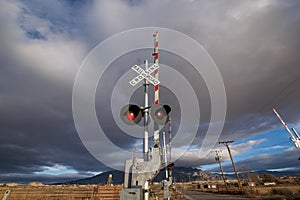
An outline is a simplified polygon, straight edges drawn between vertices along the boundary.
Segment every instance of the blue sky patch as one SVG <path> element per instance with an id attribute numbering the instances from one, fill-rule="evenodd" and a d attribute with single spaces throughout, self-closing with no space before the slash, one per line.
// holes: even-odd
<path id="1" fill-rule="evenodd" d="M 27 31 L 26 34 L 27 37 L 31 39 L 46 40 L 46 37 L 39 32 L 40 31 L 34 30 L 30 30 L 32 31 Z"/>

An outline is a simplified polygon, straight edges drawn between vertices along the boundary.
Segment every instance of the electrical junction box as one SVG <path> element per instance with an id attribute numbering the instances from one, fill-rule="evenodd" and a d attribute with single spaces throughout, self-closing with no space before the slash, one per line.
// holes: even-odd
<path id="1" fill-rule="evenodd" d="M 143 200 L 143 191 L 142 187 L 135 187 L 131 188 L 126 188 L 122 190 L 120 196 L 120 200 Z"/>

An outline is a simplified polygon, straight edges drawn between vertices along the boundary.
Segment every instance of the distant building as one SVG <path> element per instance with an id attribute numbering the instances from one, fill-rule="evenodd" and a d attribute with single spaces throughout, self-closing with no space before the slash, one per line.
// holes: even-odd
<path id="1" fill-rule="evenodd" d="M 42 183 L 34 182 L 30 182 L 28 185 L 32 187 L 40 187 L 45 185 Z"/>
<path id="2" fill-rule="evenodd" d="M 20 184 L 14 183 L 8 183 L 4 185 L 10 187 L 15 187 L 19 185 Z"/>
<path id="3" fill-rule="evenodd" d="M 275 186 L 277 184 L 274 182 L 265 182 L 264 185 L 267 186 Z"/>

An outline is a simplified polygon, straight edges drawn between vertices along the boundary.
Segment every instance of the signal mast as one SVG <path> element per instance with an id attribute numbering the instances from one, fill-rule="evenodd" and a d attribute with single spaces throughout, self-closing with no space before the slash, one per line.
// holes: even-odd
<path id="1" fill-rule="evenodd" d="M 144 80 L 144 106 L 140 106 L 132 104 L 124 105 L 120 112 L 120 117 L 123 122 L 128 125 L 137 125 L 144 117 L 144 129 L 143 152 L 143 158 L 138 158 L 134 156 L 131 160 L 126 160 L 125 165 L 124 188 L 121 193 L 120 199 L 123 200 L 140 199 L 149 200 L 150 183 L 162 169 L 166 168 L 166 178 L 163 182 L 164 188 L 164 199 L 170 199 L 169 188 L 172 183 L 171 169 L 173 164 L 168 165 L 166 146 L 165 133 L 163 135 L 163 146 L 159 145 L 159 125 L 166 125 L 170 120 L 169 114 L 171 110 L 170 106 L 159 104 L 158 99 L 158 87 L 159 83 L 158 76 L 158 32 L 154 36 L 155 46 L 153 55 L 154 57 L 154 64 L 148 67 L 148 60 L 145 61 L 145 70 L 138 65 L 134 65 L 131 69 L 139 74 L 129 82 L 133 86 Z M 154 122 L 154 147 L 150 151 L 151 156 L 149 158 L 148 127 L 150 115 Z M 154 87 L 155 97 L 153 105 L 149 106 L 148 99 L 148 88 L 150 82 Z M 150 75 L 154 72 L 155 76 Z"/>

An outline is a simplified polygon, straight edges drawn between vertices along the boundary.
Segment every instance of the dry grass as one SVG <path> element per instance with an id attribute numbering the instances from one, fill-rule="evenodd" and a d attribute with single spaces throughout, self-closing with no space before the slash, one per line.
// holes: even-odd
<path id="1" fill-rule="evenodd" d="M 53 186 L 55 185 L 47 186 L 48 185 L 42 186 L 24 186 L 16 186 L 8 187 L 6 186 L 0 187 L 0 195 L 1 197 L 8 188 L 11 191 L 9 197 L 6 199 L 11 200 L 120 200 L 120 192 L 123 187 L 121 186 L 106 186 L 84 185 L 85 186 L 75 185 L 76 186 L 71 185 Z"/>
<path id="2" fill-rule="evenodd" d="M 244 195 L 255 199 L 272 200 L 289 200 L 300 199 L 300 186 L 298 185 L 295 185 L 291 186 L 280 186 L 268 187 L 264 186 L 252 187 L 243 187 L 243 192 L 240 191 L 238 187 L 229 187 L 226 191 L 226 187 L 214 188 L 200 188 L 202 189 L 189 188 L 190 190 L 194 190 L 204 192 L 218 193 L 229 194 L 244 194 Z"/>
<path id="3" fill-rule="evenodd" d="M 261 197 L 264 199 L 285 199 L 287 200 L 300 199 L 300 186 L 298 185 L 294 185 L 296 186 L 285 186 L 267 187 L 258 187 L 252 190 L 254 190 L 256 194 L 256 195 Z"/>
<path id="4" fill-rule="evenodd" d="M 162 200 L 164 199 L 163 194 L 164 196 L 163 191 L 160 186 L 159 183 L 157 186 L 157 184 L 155 185 L 151 185 L 151 190 L 153 191 L 153 195 L 148 199 L 153 200 L 159 199 L 157 200 Z M 185 200 L 184 196 L 182 195 L 180 191 L 176 190 L 176 191 L 172 189 L 170 189 L 170 192 L 171 200 Z"/>
<path id="5" fill-rule="evenodd" d="M 120 200 L 120 193 L 123 188 L 123 185 L 113 186 L 108 186 L 86 185 L 62 185 L 58 186 L 54 185 L 32 185 L 24 185 L 4 186 L 0 187 L 0 197 L 1 199 L 6 190 L 11 190 L 10 194 L 7 200 Z M 163 190 L 161 190 L 160 185 L 151 185 L 152 192 L 152 196 L 150 196 L 150 200 L 163 199 Z M 170 199 L 183 200 L 183 195 L 178 192 L 172 190 L 170 193 L 172 198 Z"/>

